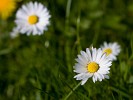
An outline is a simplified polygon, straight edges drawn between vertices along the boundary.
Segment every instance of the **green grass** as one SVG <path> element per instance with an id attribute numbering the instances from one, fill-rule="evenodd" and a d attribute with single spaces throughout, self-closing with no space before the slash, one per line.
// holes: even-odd
<path id="1" fill-rule="evenodd" d="M 9 35 L 9 34 L 14 26 L 15 12 L 13 14 L 8 20 L 4 21 L 0 19 L 0 100 L 65 100 L 65 98 L 69 98 L 67 100 L 128 100 L 133 100 L 133 28 L 133 1 L 131 0 L 66 0 L 37 0 L 47 6 L 52 16 L 50 20 L 51 24 L 48 28 L 48 31 L 44 32 L 44 34 L 40 36 L 32 36 L 20 35 L 12 40 Z M 89 47 L 93 46 L 99 48 L 104 41 L 111 42 L 118 42 L 121 46 L 122 51 L 119 55 L 117 61 L 114 61 L 112 64 L 109 76 L 110 76 L 110 80 L 104 80 L 100 82 L 93 83 L 91 78 L 88 80 L 86 84 L 82 86 L 77 84 L 81 81 L 77 81 L 73 78 L 75 74 L 73 71 L 73 67 L 75 63 L 75 59 L 80 52 L 80 50 L 84 50 Z M 33 0 L 25 0 L 18 3 L 18 8 L 24 3 Z"/>

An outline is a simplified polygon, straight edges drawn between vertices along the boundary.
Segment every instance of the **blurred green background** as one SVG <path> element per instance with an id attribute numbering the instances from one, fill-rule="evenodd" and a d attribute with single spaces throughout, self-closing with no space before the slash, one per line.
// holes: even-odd
<path id="1" fill-rule="evenodd" d="M 110 72 L 110 79 L 99 82 L 93 83 L 91 78 L 88 80 L 86 84 L 77 88 L 68 99 L 69 100 L 129 100 L 133 100 L 133 0 L 25 0 L 18 2 L 17 8 L 14 12 L 11 17 L 6 20 L 0 19 L 0 100 L 63 100 L 68 94 L 80 81 L 77 81 L 73 78 L 75 74 L 73 71 L 73 67 L 75 63 L 75 59 L 80 52 L 80 50 L 84 50 L 92 45 L 98 48 L 104 41 L 111 42 L 118 42 L 121 46 L 122 51 L 118 57 L 117 61 L 113 62 Z M 15 13 L 20 6 L 30 1 L 37 1 L 43 3 L 49 10 L 51 15 L 50 24 L 47 31 L 45 31 L 43 35 L 38 36 L 34 36 L 20 35 L 12 40 L 10 37 L 10 33 L 14 27 Z"/>

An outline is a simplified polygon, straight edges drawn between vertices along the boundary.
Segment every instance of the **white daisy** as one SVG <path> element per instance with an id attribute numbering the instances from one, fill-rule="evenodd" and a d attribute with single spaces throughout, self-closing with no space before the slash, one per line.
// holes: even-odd
<path id="1" fill-rule="evenodd" d="M 17 26 L 17 28 L 20 32 L 20 33 L 24 34 L 25 32 L 28 36 L 29 35 L 32 33 L 34 35 L 39 34 L 37 35 L 43 34 L 43 31 L 46 30 L 47 30 L 47 25 L 49 25 L 49 20 L 50 16 L 48 11 L 47 8 L 40 3 L 34 2 L 35 3 L 31 2 L 27 4 L 22 6 L 23 7 L 19 9 L 16 14 L 16 18 L 15 22 Z"/>
<path id="2" fill-rule="evenodd" d="M 121 51 L 120 46 L 119 44 L 115 42 L 113 43 L 108 43 L 107 45 L 107 42 L 104 42 L 104 43 L 101 47 L 104 53 L 106 53 L 107 56 L 112 60 L 116 60 L 117 58 L 116 57 L 120 52 Z"/>
<path id="3" fill-rule="evenodd" d="M 87 52 L 81 51 L 81 55 L 78 55 L 78 58 L 76 60 L 77 62 L 74 67 L 74 72 L 78 73 L 77 74 L 77 75 L 73 77 L 77 79 L 75 80 L 82 80 L 81 85 L 84 85 L 88 79 L 92 77 L 92 79 L 94 83 L 99 80 L 100 81 L 101 81 L 106 78 L 108 79 L 109 77 L 107 74 L 109 73 L 110 67 L 112 64 L 112 63 L 105 54 L 104 55 L 100 47 L 99 49 L 93 48 L 91 49 L 87 48 L 86 51 Z"/>

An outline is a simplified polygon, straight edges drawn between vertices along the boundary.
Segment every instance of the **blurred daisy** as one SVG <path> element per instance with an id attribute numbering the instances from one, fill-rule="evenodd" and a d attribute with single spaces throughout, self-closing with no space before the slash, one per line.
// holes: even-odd
<path id="1" fill-rule="evenodd" d="M 13 38 L 17 37 L 19 34 L 19 32 L 17 28 L 16 27 L 12 29 L 14 30 L 10 33 L 10 37 Z"/>
<path id="2" fill-rule="evenodd" d="M 112 64 L 112 63 L 105 54 L 104 55 L 102 51 L 99 47 L 99 49 L 94 48 L 90 49 L 87 48 L 86 51 L 87 52 L 81 51 L 81 55 L 78 55 L 78 58 L 76 60 L 77 62 L 74 67 L 74 72 L 78 73 L 77 74 L 77 75 L 73 77 L 77 79 L 75 80 L 82 80 L 81 85 L 84 85 L 88 79 L 92 77 L 92 79 L 94 83 L 99 80 L 100 81 L 101 81 L 106 78 L 108 79 L 109 77 L 107 74 L 109 73 L 110 67 Z"/>
<path id="3" fill-rule="evenodd" d="M 12 13 L 15 9 L 16 7 L 16 0 L 0 0 L 0 17 L 3 19 L 7 19 Z"/>
<path id="4" fill-rule="evenodd" d="M 27 4 L 22 6 L 23 7 L 19 9 L 16 14 L 16 18 L 15 22 L 17 26 L 17 28 L 20 32 L 20 33 L 24 34 L 25 32 L 28 36 L 29 35 L 32 33 L 34 35 L 39 34 L 37 35 L 43 34 L 43 31 L 46 30 L 47 30 L 47 25 L 49 25 L 49 20 L 50 16 L 48 11 L 46 7 L 45 7 L 40 3 L 34 2 L 36 3 L 31 2 Z"/>
<path id="5" fill-rule="evenodd" d="M 101 47 L 104 53 L 106 53 L 107 56 L 112 60 L 116 60 L 117 58 L 116 57 L 120 52 L 121 51 L 120 46 L 119 44 L 115 42 L 113 43 L 108 43 L 107 45 L 107 42 L 104 42 L 104 43 Z"/>

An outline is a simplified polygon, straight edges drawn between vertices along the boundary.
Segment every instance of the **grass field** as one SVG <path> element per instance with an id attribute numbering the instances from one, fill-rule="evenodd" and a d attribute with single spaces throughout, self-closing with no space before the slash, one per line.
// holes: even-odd
<path id="1" fill-rule="evenodd" d="M 133 100 L 133 1 L 131 0 L 22 0 L 17 2 L 15 10 L 9 18 L 5 20 L 0 19 L 0 100 L 67 100 L 129 100 Z M 82 49 L 83 50 L 92 46 L 98 48 L 102 45 L 104 41 L 111 42 L 117 42 L 121 47 L 121 53 L 117 56 L 117 60 L 112 62 L 112 64 L 109 75 L 111 79 L 106 79 L 101 82 L 98 81 L 94 84 L 91 78 L 87 81 L 85 85 L 79 85 L 80 82 L 73 78 L 76 75 L 73 71 L 73 67 L 75 64 L 75 59 Z M 33 35 L 19 34 L 19 36 L 15 38 L 10 38 L 10 33 L 15 25 L 14 23 L 16 11 L 24 4 L 31 1 L 35 1 L 39 2 L 43 4 L 47 7 L 49 11 L 51 16 L 50 20 L 50 24 L 47 31 L 44 31 L 44 34 L 40 35 Z"/>

